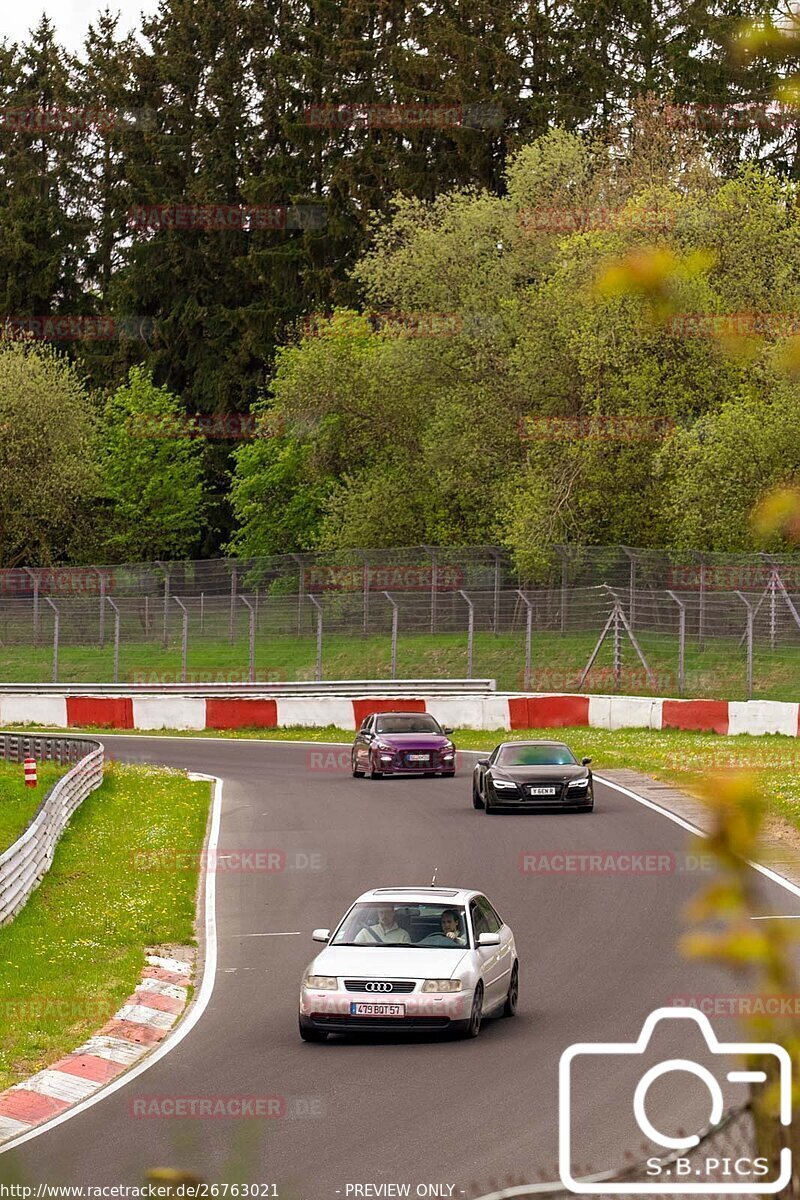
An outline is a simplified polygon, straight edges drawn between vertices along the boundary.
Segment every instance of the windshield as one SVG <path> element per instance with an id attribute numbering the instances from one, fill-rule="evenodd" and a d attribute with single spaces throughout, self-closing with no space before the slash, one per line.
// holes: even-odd
<path id="1" fill-rule="evenodd" d="M 469 945 L 464 907 L 441 904 L 412 903 L 408 904 L 382 904 L 368 903 L 354 905 L 331 940 L 331 945 L 383 946 L 391 945 L 420 947 L 463 949 Z"/>
<path id="2" fill-rule="evenodd" d="M 550 745 L 522 745 L 516 746 L 505 746 L 499 751 L 496 761 L 498 765 L 507 766 L 571 765 L 576 764 L 577 760 L 568 747 L 562 744 Z"/>
<path id="3" fill-rule="evenodd" d="M 401 734 L 424 733 L 441 734 L 440 727 L 434 718 L 425 714 L 411 715 L 390 715 L 378 717 L 375 728 L 378 734 Z"/>

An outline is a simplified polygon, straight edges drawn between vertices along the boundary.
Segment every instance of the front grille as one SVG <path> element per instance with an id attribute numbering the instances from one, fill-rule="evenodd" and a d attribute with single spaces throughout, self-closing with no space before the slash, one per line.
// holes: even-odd
<path id="1" fill-rule="evenodd" d="M 426 769 L 438 765 L 438 755 L 436 752 L 410 751 L 402 754 L 402 765 L 408 768 Z M 423 762 L 415 761 L 409 758 L 409 755 L 416 753 L 427 753 L 427 761 Z"/>
<path id="2" fill-rule="evenodd" d="M 412 1028 L 420 1030 L 434 1030 L 446 1028 L 450 1025 L 450 1018 L 426 1016 L 420 1017 L 389 1018 L 385 1019 L 370 1017 L 355 1017 L 313 1013 L 309 1015 L 315 1026 L 326 1027 L 345 1033 L 355 1028 L 383 1032 Z"/>
<path id="3" fill-rule="evenodd" d="M 416 986 L 415 981 L 407 980 L 369 980 L 348 979 L 344 980 L 346 991 L 364 993 L 377 999 L 384 995 L 413 992 Z M 368 983 L 375 986 L 367 988 Z"/>

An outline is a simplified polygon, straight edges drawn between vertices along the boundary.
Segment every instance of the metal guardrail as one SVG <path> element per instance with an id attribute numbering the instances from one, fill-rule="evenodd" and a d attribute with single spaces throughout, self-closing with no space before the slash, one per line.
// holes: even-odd
<path id="1" fill-rule="evenodd" d="M 32 822 L 18 840 L 0 855 L 0 925 L 10 922 L 24 906 L 51 866 L 56 846 L 75 811 L 87 796 L 101 784 L 103 779 L 104 751 L 100 742 L 83 738 L 0 734 L 0 758 L 8 762 L 19 763 L 29 756 L 41 761 L 53 761 L 62 765 L 73 763 L 72 769 L 59 779 L 46 795 Z"/>
<path id="2" fill-rule="evenodd" d="M 278 682 L 138 683 L 85 683 L 81 684 L 37 683 L 0 683 L 0 694 L 111 695 L 137 695 L 158 694 L 203 696 L 208 695 L 327 695 L 365 697 L 373 696 L 402 697 L 408 693 L 423 692 L 431 694 L 472 694 L 495 693 L 496 680 L 488 679 L 464 679 L 360 680 Z"/>

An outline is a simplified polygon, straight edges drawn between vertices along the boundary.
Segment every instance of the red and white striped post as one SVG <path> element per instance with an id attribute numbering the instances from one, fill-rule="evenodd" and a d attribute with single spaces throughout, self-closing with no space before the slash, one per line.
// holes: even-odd
<path id="1" fill-rule="evenodd" d="M 37 775 L 37 761 L 33 758 L 29 757 L 24 759 L 24 774 L 26 787 L 36 787 L 38 782 Z"/>

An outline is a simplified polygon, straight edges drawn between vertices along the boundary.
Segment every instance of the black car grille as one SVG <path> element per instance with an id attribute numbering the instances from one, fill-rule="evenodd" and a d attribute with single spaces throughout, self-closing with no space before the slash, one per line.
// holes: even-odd
<path id="1" fill-rule="evenodd" d="M 438 753 L 434 751 L 408 751 L 401 754 L 401 762 L 403 766 L 412 769 L 426 769 L 438 765 L 439 759 Z M 408 756 L 423 753 L 427 755 L 427 762 L 422 762 L 413 760 Z"/>
<path id="2" fill-rule="evenodd" d="M 328 1027 L 339 1032 L 348 1032 L 354 1029 L 363 1029 L 375 1032 L 398 1031 L 402 1029 L 434 1030 L 447 1028 L 450 1024 L 450 1018 L 429 1016 L 396 1018 L 383 1020 L 379 1018 L 342 1016 L 312 1013 L 311 1018 L 314 1025 L 320 1027 Z"/>
<path id="3" fill-rule="evenodd" d="M 384 995 L 413 992 L 416 986 L 415 980 L 369 980 L 345 979 L 344 983 L 347 991 L 365 993 L 377 999 Z"/>

